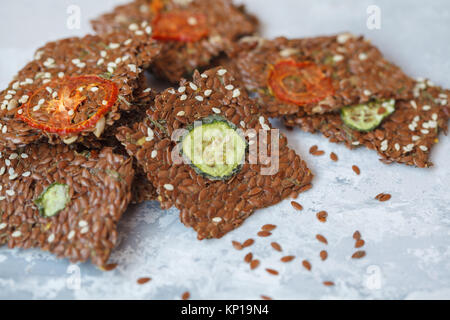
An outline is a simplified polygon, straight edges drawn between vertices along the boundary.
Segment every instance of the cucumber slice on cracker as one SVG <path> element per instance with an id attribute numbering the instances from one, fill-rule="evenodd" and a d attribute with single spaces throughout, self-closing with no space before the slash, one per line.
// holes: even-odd
<path id="1" fill-rule="evenodd" d="M 347 106 L 341 109 L 341 117 L 346 126 L 352 129 L 363 132 L 368 132 L 373 130 L 377 128 L 385 118 L 391 114 L 395 111 L 395 99 L 379 101 L 374 101 L 364 104 L 360 104 L 352 106 Z"/>
<path id="2" fill-rule="evenodd" d="M 56 215 L 65 208 L 70 201 L 69 190 L 69 186 L 65 184 L 57 183 L 53 183 L 42 192 L 42 193 L 34 202 L 37 206 L 41 215 L 44 217 L 52 217 Z"/>

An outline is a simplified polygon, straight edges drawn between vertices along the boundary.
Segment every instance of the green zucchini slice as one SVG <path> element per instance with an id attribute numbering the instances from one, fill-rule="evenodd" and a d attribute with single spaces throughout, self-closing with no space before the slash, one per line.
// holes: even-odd
<path id="1" fill-rule="evenodd" d="M 37 206 L 42 217 L 52 217 L 56 215 L 65 208 L 70 201 L 69 190 L 69 186 L 65 184 L 57 183 L 53 183 L 44 190 L 41 194 L 34 202 Z"/>
<path id="2" fill-rule="evenodd" d="M 379 101 L 373 101 L 366 104 L 362 104 L 351 106 L 347 106 L 341 109 L 341 117 L 346 126 L 352 129 L 363 132 L 368 132 L 373 130 L 379 126 L 384 119 L 395 111 L 395 99 Z"/>
<path id="3" fill-rule="evenodd" d="M 237 130 L 236 126 L 220 116 L 213 115 L 203 119 L 188 127 L 188 133 L 181 139 L 181 152 L 184 157 L 194 169 L 196 173 L 211 180 L 225 180 L 235 175 L 241 168 L 246 153 L 247 143 L 245 139 Z"/>

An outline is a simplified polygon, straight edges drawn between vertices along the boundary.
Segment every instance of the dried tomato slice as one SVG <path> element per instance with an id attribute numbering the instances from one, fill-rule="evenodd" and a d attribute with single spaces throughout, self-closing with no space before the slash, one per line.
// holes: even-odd
<path id="1" fill-rule="evenodd" d="M 188 11 L 171 11 L 169 12 L 161 13 L 153 20 L 153 29 L 152 38 L 156 40 L 169 41 L 192 42 L 198 41 L 208 35 L 209 33 L 206 16 L 202 14 L 195 13 Z"/>
<path id="2" fill-rule="evenodd" d="M 268 79 L 268 85 L 272 93 L 280 100 L 302 106 L 311 103 L 316 103 L 333 94 L 334 94 L 334 89 L 330 78 L 325 76 L 319 67 L 315 63 L 307 61 L 301 62 L 297 62 L 293 60 L 283 60 L 271 67 Z"/>
<path id="3" fill-rule="evenodd" d="M 113 82 L 94 75 L 85 75 L 87 76 L 68 77 L 56 80 L 46 84 L 34 92 L 27 103 L 17 111 L 16 116 L 30 126 L 49 133 L 55 133 L 61 135 L 66 135 L 83 131 L 94 126 L 111 108 L 117 100 L 118 96 L 118 86 Z"/>

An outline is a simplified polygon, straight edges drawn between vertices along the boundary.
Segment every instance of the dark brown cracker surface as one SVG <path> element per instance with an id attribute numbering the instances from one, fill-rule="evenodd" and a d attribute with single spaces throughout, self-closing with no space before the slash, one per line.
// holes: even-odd
<path id="1" fill-rule="evenodd" d="M 205 15 L 209 28 L 209 33 L 208 37 L 196 42 L 189 43 L 172 41 L 163 43 L 162 54 L 157 57 L 152 65 L 153 72 L 174 83 L 178 82 L 184 76 L 189 75 L 197 68 L 207 67 L 212 59 L 231 46 L 232 42 L 245 35 L 253 34 L 257 29 L 258 23 L 256 18 L 246 13 L 243 7 L 234 6 L 231 0 L 180 0 L 168 0 L 163 2 L 165 6 L 164 11 L 181 10 L 187 10 Z M 96 32 L 103 34 L 113 31 L 130 29 L 137 33 L 145 33 L 148 40 L 152 37 L 145 32 L 151 31 L 151 24 L 155 17 L 150 8 L 152 0 L 136 0 L 127 4 L 119 6 L 112 12 L 95 19 L 92 23 Z"/>
<path id="2" fill-rule="evenodd" d="M 240 171 L 229 180 L 221 181 L 212 181 L 199 175 L 187 164 L 174 164 L 171 155 L 176 143 L 171 140 L 171 136 L 175 129 L 185 128 L 195 121 L 217 113 L 224 117 L 241 129 L 271 129 L 270 124 L 266 118 L 258 114 L 258 109 L 247 96 L 244 90 L 237 87 L 237 83 L 229 72 L 219 67 L 202 74 L 195 72 L 193 82 L 182 81 L 180 89 L 168 89 L 156 98 L 155 108 L 149 112 L 149 118 L 131 128 L 119 128 L 117 138 L 123 143 L 130 154 L 134 155 L 158 191 L 160 203 L 164 209 L 175 205 L 180 211 L 180 218 L 185 225 L 193 228 L 197 231 L 199 239 L 208 238 L 219 238 L 239 225 L 257 209 L 273 205 L 288 197 L 294 197 L 309 188 L 313 176 L 303 160 L 292 149 L 288 148 L 286 137 L 280 134 L 279 149 L 279 170 L 272 175 L 261 175 L 261 169 L 271 165 L 245 163 Z M 272 134 L 269 130 L 268 144 Z"/>
<path id="3" fill-rule="evenodd" d="M 332 142 L 344 142 L 348 148 L 353 148 L 364 145 L 370 149 L 375 149 L 385 163 L 397 162 L 420 167 L 428 167 L 433 164 L 429 159 L 432 146 L 438 142 L 438 136 L 440 131 L 446 132 L 450 113 L 450 91 L 434 86 L 429 86 L 429 81 L 420 81 L 415 84 L 413 91 L 415 97 L 410 100 L 397 100 L 395 112 L 382 122 L 380 126 L 372 132 L 364 133 L 353 130 L 344 125 L 339 113 L 332 113 L 299 117 L 294 116 L 286 117 L 285 122 L 287 126 L 298 126 L 303 130 L 310 132 L 319 131 Z"/>
<path id="4" fill-rule="evenodd" d="M 106 264 L 112 250 L 117 243 L 116 225 L 129 204 L 131 197 L 131 183 L 134 176 L 131 159 L 126 160 L 124 157 L 114 154 L 110 148 L 106 148 L 99 152 L 80 154 L 63 145 L 53 146 L 39 144 L 20 149 L 15 152 L 3 152 L 0 161 L 0 187 L 0 244 L 7 244 L 11 248 L 24 248 L 37 247 L 74 262 L 91 260 L 95 264 L 99 266 Z M 34 202 L 48 186 L 56 182 L 69 185 L 70 203 L 56 216 L 47 218 L 40 215 Z"/>
<path id="5" fill-rule="evenodd" d="M 366 102 L 372 99 L 407 98 L 410 92 L 405 89 L 412 87 L 412 81 L 396 66 L 384 59 L 380 51 L 367 40 L 346 33 L 341 35 L 299 39 L 278 38 L 274 40 L 267 40 L 256 37 L 243 38 L 231 53 L 228 63 L 231 69 L 235 70 L 247 89 L 256 94 L 258 102 L 269 117 L 275 117 L 295 114 L 299 116 L 306 114 L 319 114 L 339 109 L 345 106 Z M 270 68 L 278 62 L 287 59 L 291 59 L 298 62 L 311 61 L 318 65 L 326 76 L 330 77 L 335 93 L 319 102 L 300 106 L 281 101 L 269 90 L 267 83 Z"/>
<path id="6" fill-rule="evenodd" d="M 51 42 L 36 51 L 34 59 L 18 72 L 14 79 L 4 91 L 0 92 L 0 123 L 1 127 L 0 138 L 0 147 L 6 147 L 12 150 L 19 148 L 47 137 L 49 142 L 56 144 L 63 141 L 67 143 L 80 142 L 87 140 L 95 141 L 102 132 L 102 128 L 91 127 L 76 135 L 60 136 L 56 134 L 48 134 L 38 129 L 33 128 L 15 117 L 22 104 L 28 101 L 35 91 L 56 80 L 74 76 L 95 75 L 111 80 L 119 86 L 119 97 L 111 109 L 105 116 L 105 129 L 109 127 L 120 118 L 122 113 L 133 109 L 133 91 L 141 84 L 140 74 L 159 51 L 159 45 L 152 41 L 143 42 L 140 36 L 127 32 L 110 34 L 104 38 L 97 36 L 89 35 L 82 38 L 70 38 Z M 88 98 L 79 108 L 97 108 L 98 102 Z"/>

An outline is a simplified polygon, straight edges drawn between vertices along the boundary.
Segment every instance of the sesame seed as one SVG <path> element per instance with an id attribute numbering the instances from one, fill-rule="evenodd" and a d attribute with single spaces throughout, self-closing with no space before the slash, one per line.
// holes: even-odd
<path id="1" fill-rule="evenodd" d="M 176 93 L 174 89 L 172 88 L 171 88 L 167 90 L 170 94 L 175 94 Z"/>
<path id="2" fill-rule="evenodd" d="M 169 191 L 173 191 L 174 190 L 174 186 L 170 184 L 164 184 L 164 188 Z"/>
<path id="3" fill-rule="evenodd" d="M 418 122 L 420 119 L 420 118 L 417 114 L 413 119 L 414 122 Z"/>
<path id="4" fill-rule="evenodd" d="M 343 60 L 344 58 L 344 56 L 338 54 L 333 56 L 333 61 L 335 62 L 339 62 Z"/>
<path id="5" fill-rule="evenodd" d="M 194 83 L 191 83 L 189 84 L 192 90 L 196 91 L 198 88 Z"/>
<path id="6" fill-rule="evenodd" d="M 397 143 L 396 142 L 394 146 L 397 151 L 401 150 L 400 149 L 400 145 Z"/>
<path id="7" fill-rule="evenodd" d="M 230 91 L 234 89 L 234 86 L 230 84 L 230 85 L 225 86 L 225 89 Z"/>
<path id="8" fill-rule="evenodd" d="M 69 110 L 68 113 L 69 117 L 70 116 L 74 115 L 74 110 Z"/>
<path id="9" fill-rule="evenodd" d="M 16 90 L 19 89 L 20 85 L 20 82 L 18 81 L 16 82 L 12 85 L 12 88 Z"/>
<path id="10" fill-rule="evenodd" d="M 0 196 L 0 201 L 4 200 L 7 198 L 4 196 Z"/>
<path id="11" fill-rule="evenodd" d="M 413 100 L 410 101 L 411 106 L 415 109 L 417 109 L 417 105 L 415 101 Z"/>
<path id="12" fill-rule="evenodd" d="M 90 91 L 95 92 L 99 90 L 98 87 L 92 87 L 90 90 Z"/>
<path id="13" fill-rule="evenodd" d="M 179 111 L 177 114 L 177 116 L 184 116 L 185 115 L 185 111 Z"/>
<path id="14" fill-rule="evenodd" d="M 10 235 L 14 238 L 20 237 L 22 234 L 20 231 L 16 231 L 14 232 Z"/>
<path id="15" fill-rule="evenodd" d="M 365 89 L 364 92 L 363 90 L 364 95 L 369 96 L 372 94 L 370 90 Z"/>
<path id="16" fill-rule="evenodd" d="M 226 74 L 227 72 L 227 70 L 225 69 L 221 69 L 217 71 L 217 74 L 220 76 L 222 76 Z"/>
<path id="17" fill-rule="evenodd" d="M 139 36 L 144 35 L 144 31 L 140 30 L 138 30 L 134 33 Z"/>
<path id="18" fill-rule="evenodd" d="M 260 116 L 259 118 L 259 122 L 262 126 L 265 122 L 265 118 L 262 116 Z"/>
<path id="19" fill-rule="evenodd" d="M 151 34 L 152 32 L 152 28 L 149 26 L 148 25 L 145 29 L 145 31 L 147 34 Z"/>
<path id="20" fill-rule="evenodd" d="M 73 64 L 77 65 L 81 62 L 80 59 L 73 59 L 72 62 Z"/>
<path id="21" fill-rule="evenodd" d="M 4 135 L 7 131 L 7 127 L 5 124 L 2 129 L 2 133 L 4 133 Z"/>
<path id="22" fill-rule="evenodd" d="M 145 93 L 147 93 L 151 91 L 151 88 L 148 88 L 142 91 Z"/>
<path id="23" fill-rule="evenodd" d="M 27 177 L 28 177 L 32 174 L 31 173 L 30 171 L 27 171 L 23 173 L 22 176 Z"/>
<path id="24" fill-rule="evenodd" d="M 88 225 L 87 221 L 83 220 L 80 220 L 78 224 L 79 227 L 84 227 L 88 226 Z"/>
<path id="25" fill-rule="evenodd" d="M 15 195 L 15 191 L 10 189 L 11 190 L 7 190 L 5 191 L 8 196 L 14 196 Z"/>
<path id="26" fill-rule="evenodd" d="M 64 76 L 64 72 L 59 72 L 58 75 L 59 78 L 63 78 Z"/>
<path id="27" fill-rule="evenodd" d="M 104 100 L 102 101 L 102 105 L 107 105 L 108 103 L 108 101 Z"/>
<path id="28" fill-rule="evenodd" d="M 0 167 L 0 176 L 4 174 L 6 170 L 5 166 L 4 165 L 1 169 Z"/>
<path id="29" fill-rule="evenodd" d="M 423 151 L 427 151 L 428 149 L 426 146 L 422 145 L 418 147 Z"/>
<path id="30" fill-rule="evenodd" d="M 212 110 L 214 113 L 219 114 L 221 113 L 221 110 L 217 108 L 213 107 Z"/>
<path id="31" fill-rule="evenodd" d="M 263 130 L 268 131 L 270 130 L 270 128 L 267 124 L 263 124 L 262 126 Z"/>
<path id="32" fill-rule="evenodd" d="M 153 150 L 151 154 L 151 158 L 156 158 L 158 153 L 157 150 Z"/>
<path id="33" fill-rule="evenodd" d="M 11 99 L 12 97 L 12 95 L 11 94 L 7 94 L 7 96 L 6 94 L 4 98 L 7 100 Z"/>
<path id="34" fill-rule="evenodd" d="M 201 96 L 196 96 L 195 99 L 199 101 L 203 101 L 205 99 Z"/>
<path id="35" fill-rule="evenodd" d="M 222 218 L 220 217 L 215 217 L 211 220 L 216 223 L 220 223 L 222 220 Z"/>
<path id="36" fill-rule="evenodd" d="M 438 115 L 435 113 L 432 114 L 432 119 L 435 120 L 439 119 L 438 118 Z"/>
<path id="37" fill-rule="evenodd" d="M 83 228 L 80 230 L 81 235 L 82 234 L 84 234 L 88 232 L 89 231 L 89 227 L 87 226 Z"/>
<path id="38" fill-rule="evenodd" d="M 116 43 L 110 43 L 109 46 L 110 49 L 116 49 L 120 47 L 120 44 Z"/>
<path id="39" fill-rule="evenodd" d="M 55 240 L 55 236 L 53 233 L 48 237 L 47 241 L 50 243 L 51 243 Z"/>
<path id="40" fill-rule="evenodd" d="M 187 20 L 188 24 L 193 26 L 197 24 L 198 22 L 196 18 L 194 17 L 189 17 Z"/>
<path id="41" fill-rule="evenodd" d="M 187 95 L 185 94 L 183 94 L 180 98 L 181 101 L 183 101 L 187 99 Z"/>
<path id="42" fill-rule="evenodd" d="M 421 132 L 423 134 L 429 134 L 429 130 L 425 129 L 422 129 Z"/>
<path id="43" fill-rule="evenodd" d="M 128 64 L 128 68 L 129 68 L 131 72 L 136 73 L 137 71 L 137 66 L 134 64 Z"/>
<path id="44" fill-rule="evenodd" d="M 140 27 L 135 23 L 131 23 L 133 24 L 130 24 L 128 28 L 130 29 L 128 30 L 135 31 Z"/>
<path id="45" fill-rule="evenodd" d="M 73 230 L 71 230 L 68 235 L 68 239 L 70 240 L 74 237 L 75 233 L 75 231 Z"/>
<path id="46" fill-rule="evenodd" d="M 185 86 L 182 86 L 178 88 L 178 92 L 181 93 L 185 92 L 186 88 Z"/>
<path id="47" fill-rule="evenodd" d="M 351 34 L 347 33 L 342 33 L 344 34 L 339 34 L 337 37 L 337 42 L 341 44 L 345 43 L 348 39 L 352 37 Z"/>
<path id="48" fill-rule="evenodd" d="M 5 227 L 6 229 L 7 224 L 5 223 L 1 223 L 0 226 L 0 230 L 4 229 Z"/>
<path id="49" fill-rule="evenodd" d="M 150 128 L 148 128 L 147 131 L 147 138 L 150 139 L 146 141 L 150 141 L 153 140 L 154 136 L 154 133 L 152 129 Z"/>
<path id="50" fill-rule="evenodd" d="M 245 128 L 245 122 L 244 121 L 240 121 L 240 125 L 244 128 Z"/>
<path id="51" fill-rule="evenodd" d="M 233 92 L 233 96 L 231 97 L 235 98 L 239 97 L 241 93 L 239 89 L 235 89 Z"/>
<path id="52" fill-rule="evenodd" d="M 200 75 L 202 76 L 201 77 L 205 79 L 208 78 L 208 75 L 204 73 Z"/>

